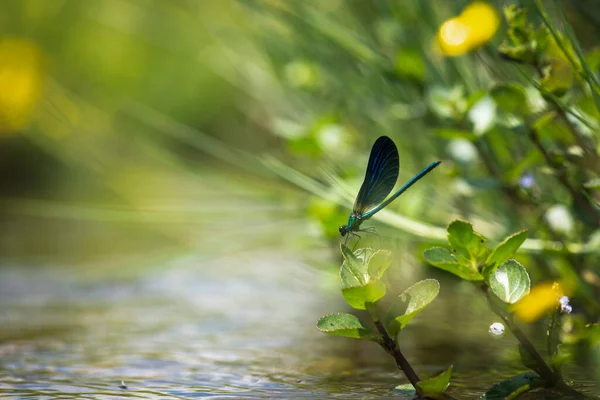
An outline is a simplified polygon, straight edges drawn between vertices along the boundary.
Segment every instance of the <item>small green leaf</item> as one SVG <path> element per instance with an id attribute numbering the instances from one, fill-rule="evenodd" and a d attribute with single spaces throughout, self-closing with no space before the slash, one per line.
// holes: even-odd
<path id="1" fill-rule="evenodd" d="M 388 268 L 392 261 L 392 255 L 391 251 L 387 250 L 377 250 L 368 260 L 367 270 L 370 278 L 375 279 L 380 279 Z"/>
<path id="2" fill-rule="evenodd" d="M 513 304 L 517 302 L 523 297 L 529 293 L 530 287 L 530 279 L 528 274 L 524 267 L 514 259 L 509 259 L 497 269 L 491 276 L 489 282 L 491 288 L 495 295 L 504 302 L 509 304 Z"/>
<path id="3" fill-rule="evenodd" d="M 568 128 L 556 114 L 555 112 L 549 112 L 541 115 L 532 125 L 532 129 L 542 138 L 550 138 L 563 141 L 569 144 L 572 140 L 572 137 Z"/>
<path id="4" fill-rule="evenodd" d="M 518 85 L 509 83 L 507 84 L 500 84 L 491 89 L 490 93 L 496 104 L 501 110 L 507 113 L 512 114 L 524 115 L 528 114 L 529 110 L 526 93 L 523 88 Z"/>
<path id="5" fill-rule="evenodd" d="M 343 288 L 342 293 L 347 303 L 352 307 L 356 309 L 365 310 L 367 303 L 374 303 L 383 297 L 386 292 L 386 286 L 381 280 L 374 280 L 364 285 L 360 286 Z"/>
<path id="6" fill-rule="evenodd" d="M 532 372 L 526 372 L 496 384 L 491 387 L 481 398 L 487 400 L 503 400 L 507 398 L 512 394 L 516 392 L 521 393 L 525 391 L 532 390 L 543 385 L 544 381 L 536 374 Z"/>
<path id="7" fill-rule="evenodd" d="M 485 237 L 478 233 L 474 232 L 471 224 L 460 220 L 455 220 L 447 227 L 448 235 L 448 239 L 453 252 L 461 263 L 466 264 L 476 270 L 480 263 L 486 259 L 489 251 L 485 245 L 486 241 Z"/>
<path id="8" fill-rule="evenodd" d="M 451 273 L 463 279 L 470 281 L 479 281 L 484 280 L 484 277 L 477 271 L 469 267 L 462 265 L 455 256 L 446 249 L 439 247 L 434 247 L 426 250 L 423 254 L 424 258 L 431 264 L 436 267 Z"/>
<path id="9" fill-rule="evenodd" d="M 504 239 L 492 252 L 487 259 L 486 264 L 482 272 L 484 276 L 489 277 L 495 270 L 498 267 L 507 260 L 512 257 L 526 239 L 528 234 L 527 229 L 513 234 Z"/>
<path id="10" fill-rule="evenodd" d="M 435 299 L 438 295 L 440 286 L 438 281 L 434 279 L 426 279 L 416 283 L 404 291 L 394 302 L 390 308 L 386 320 L 387 329 L 392 336 L 396 336 L 412 319 Z"/>
<path id="11" fill-rule="evenodd" d="M 380 336 L 380 335 L 372 331 L 361 323 L 354 315 L 342 313 L 336 313 L 327 315 L 319 319 L 317 323 L 317 328 L 323 332 L 332 335 L 358 339 L 362 339 L 377 340 Z"/>
<path id="12" fill-rule="evenodd" d="M 365 259 L 370 256 L 369 251 L 370 250 L 371 254 L 375 251 L 371 249 L 359 249 L 353 252 L 346 246 L 341 243 L 341 249 L 344 259 L 344 261 L 340 270 L 340 276 L 343 287 L 352 287 L 365 285 L 368 281 L 367 265 Z"/>
<path id="13" fill-rule="evenodd" d="M 449 386 L 453 368 L 452 365 L 450 368 L 436 376 L 428 379 L 419 381 L 417 384 L 417 390 L 420 395 L 431 397 L 438 397 L 444 394 Z"/>

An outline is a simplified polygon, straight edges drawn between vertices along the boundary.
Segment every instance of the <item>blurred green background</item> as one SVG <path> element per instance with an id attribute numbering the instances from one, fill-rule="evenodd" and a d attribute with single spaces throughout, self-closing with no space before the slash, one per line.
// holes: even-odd
<path id="1" fill-rule="evenodd" d="M 310 336 L 310 348 L 294 347 L 290 359 L 333 344 L 314 329 L 314 322 L 329 304 L 304 304 L 299 298 L 321 296 L 328 301 L 340 301 L 335 282 L 339 225 L 345 224 L 363 175 L 371 144 L 380 135 L 389 135 L 399 147 L 402 183 L 434 160 L 443 164 L 374 219 L 382 242 L 395 250 L 398 293 L 420 275 L 437 275 L 447 284 L 446 303 L 422 326 L 431 338 L 412 354 L 431 369 L 464 357 L 465 370 L 475 371 L 483 362 L 469 352 L 474 344 L 498 348 L 491 358 L 515 361 L 514 344 L 487 343 L 487 328 L 493 320 L 485 305 L 452 298 L 475 293 L 446 276 L 423 266 L 422 249 L 445 240 L 445 226 L 455 217 L 467 220 L 493 241 L 523 228 L 531 231 L 520 258 L 536 282 L 558 280 L 570 284 L 587 322 L 598 321 L 600 283 L 597 185 L 586 186 L 583 201 L 557 180 L 557 173 L 527 136 L 524 126 L 534 116 L 544 144 L 559 161 L 569 163 L 568 178 L 577 189 L 597 178 L 598 114 L 592 95 L 579 80 L 569 78 L 570 95 L 562 98 L 576 117 L 561 120 L 535 87 L 535 71 L 501 58 L 496 48 L 506 39 L 507 24 L 500 18 L 504 0 L 488 3 L 496 10 L 499 27 L 485 24 L 482 39 L 456 57 L 446 57 L 437 32 L 445 21 L 460 14 L 470 1 L 254 0 L 227 1 L 73 0 L 24 0 L 0 2 L 0 267 L 6 271 L 2 277 L 8 330 L 2 333 L 4 345 L 18 343 L 26 325 L 33 338 L 46 343 L 47 325 L 31 323 L 23 306 L 44 278 L 51 290 L 36 312 L 60 315 L 62 307 L 88 298 L 87 285 L 102 285 L 99 296 L 110 319 L 80 322 L 88 330 L 98 323 L 119 327 L 120 297 L 114 292 L 122 280 L 151 291 L 129 292 L 131 325 L 163 299 L 139 280 L 170 284 L 167 298 L 207 295 L 200 303 L 226 321 L 212 327 L 212 316 L 181 313 L 180 303 L 160 313 L 167 320 L 158 327 L 139 328 L 147 335 L 161 331 L 171 344 L 211 335 L 210 346 L 224 346 L 265 334 L 251 329 L 244 336 L 222 339 L 242 325 L 234 309 L 259 297 L 266 284 L 282 288 L 266 294 L 264 308 L 295 292 L 299 302 L 282 303 L 270 333 L 281 327 L 291 309 L 307 308 L 298 321 L 306 327 L 286 334 L 301 342 Z M 566 15 L 594 69 L 600 65 L 592 56 L 599 39 L 600 12 L 595 1 L 564 2 Z M 103 368 L 107 393 L 123 375 L 142 384 L 144 373 L 105 365 L 66 371 L 86 377 L 92 368 Z M 298 377 L 280 376 L 277 362 L 262 360 L 270 366 L 249 375 L 265 380 L 265 397 L 272 381 L 285 386 Z M 479 331 L 457 339 L 435 319 L 455 319 L 457 312 Z M 342 375 L 349 363 L 338 358 L 307 367 L 314 378 L 329 370 Z M 172 328 L 198 317 L 195 335 L 168 334 Z M 256 355 L 234 345 L 238 365 L 256 366 Z M 378 376 L 388 388 L 397 376 L 382 360 Z M 183 259 L 185 278 L 165 279 L 173 264 Z M 19 349 L 6 353 L 33 380 Z M 346 390 L 331 376 L 320 394 Z M 587 144 L 582 149 L 569 132 L 571 124 L 581 131 Z M 54 363 L 34 347 L 29 355 L 41 365 Z M 476 394 L 494 381 L 493 377 L 480 377 L 473 386 Z M 246 322 L 252 327 L 275 315 L 259 313 Z M 224 368 L 225 357 L 193 368 Z M 73 280 L 73 297 L 64 298 L 63 280 Z M 109 342 L 140 340 L 128 331 Z M 597 374 L 581 373 L 580 381 L 592 386 Z M 52 333 L 51 338 L 69 343 L 83 340 Z M 85 304 L 75 314 L 83 320 L 93 306 Z M 255 344 L 258 349 L 271 346 L 268 334 Z M 203 349 L 176 350 L 203 358 Z M 531 23 L 541 25 L 541 17 L 531 10 Z M 151 359 L 170 359 L 174 353 L 167 351 Z M 534 1 L 515 2 L 534 11 Z M 131 367 L 132 359 L 125 357 L 116 364 Z M 186 288 L 192 279 L 207 286 Z M 548 1 L 549 10 L 556 16 L 556 2 Z M 186 380 L 173 374 L 174 387 Z M 18 374 L 5 364 L 5 376 Z M 144 300 L 138 305 L 133 299 L 141 293 Z M 532 112 L 526 119 L 521 112 L 524 107 Z M 65 323 L 57 317 L 52 329 Z M 148 363 L 157 372 L 162 364 Z"/>

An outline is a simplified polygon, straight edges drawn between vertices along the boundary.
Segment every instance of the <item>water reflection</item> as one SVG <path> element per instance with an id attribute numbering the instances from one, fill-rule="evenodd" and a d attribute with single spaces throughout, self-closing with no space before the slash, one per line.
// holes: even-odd
<path id="1" fill-rule="evenodd" d="M 19 398 L 183 398 L 194 397 L 267 399 L 275 398 L 403 398 L 393 392 L 395 385 L 405 382 L 383 351 L 373 344 L 325 336 L 316 330 L 315 322 L 323 312 L 344 310 L 341 298 L 330 286 L 335 284 L 336 275 L 305 265 L 297 252 L 288 254 L 260 251 L 247 251 L 236 255 L 212 259 L 183 258 L 162 267 L 125 280 L 108 277 L 90 280 L 68 270 L 50 267 L 37 269 L 17 268 L 0 269 L 0 393 L 4 396 Z M 510 340 L 488 344 L 479 339 L 487 335 L 487 326 L 480 326 L 480 334 L 471 321 L 480 321 L 486 310 L 474 308 L 468 313 L 448 313 L 454 320 L 454 327 L 460 319 L 465 329 L 459 332 L 440 322 L 444 313 L 461 307 L 457 299 L 446 311 L 444 304 L 456 297 L 447 291 L 431 312 L 424 312 L 424 318 L 404 334 L 403 347 L 421 374 L 432 374 L 453 362 L 458 371 L 453 393 L 459 398 L 471 398 L 482 393 L 501 376 L 513 372 L 499 367 L 512 364 L 502 347 L 515 345 Z M 465 371 L 483 370 L 470 376 Z M 123 380 L 128 389 L 118 388 Z M 497 360 L 498 370 L 489 361 Z"/>

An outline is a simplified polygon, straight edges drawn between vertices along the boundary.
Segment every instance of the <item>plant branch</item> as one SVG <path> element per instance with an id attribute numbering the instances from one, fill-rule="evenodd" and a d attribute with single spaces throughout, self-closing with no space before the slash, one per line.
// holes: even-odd
<path id="1" fill-rule="evenodd" d="M 560 379 L 547 364 L 523 332 L 509 319 L 507 315 L 498 308 L 494 303 L 489 291 L 489 286 L 485 284 L 480 287 L 484 293 L 492 311 L 501 318 L 504 323 L 511 331 L 516 338 L 523 347 L 530 355 L 537 365 L 536 371 L 540 376 L 543 379 L 551 386 L 556 384 Z"/>
<path id="2" fill-rule="evenodd" d="M 397 341 L 390 337 L 378 316 L 372 305 L 367 307 L 367 308 L 378 331 L 383 336 L 383 347 L 395 360 L 398 367 L 406 376 L 414 388 L 418 391 L 417 384 L 420 380 L 420 379 L 411 366 L 408 361 L 401 352 L 399 347 Z"/>

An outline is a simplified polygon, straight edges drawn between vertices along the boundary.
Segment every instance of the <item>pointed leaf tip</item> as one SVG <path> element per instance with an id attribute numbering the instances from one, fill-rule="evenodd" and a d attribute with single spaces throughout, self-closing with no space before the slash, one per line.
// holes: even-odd
<path id="1" fill-rule="evenodd" d="M 453 366 L 451 366 L 446 370 L 436 376 L 428 379 L 419 381 L 417 384 L 417 390 L 420 395 L 429 396 L 435 398 L 437 398 L 444 394 L 450 384 L 450 381 L 453 369 Z"/>
<path id="2" fill-rule="evenodd" d="M 324 315 L 317 323 L 317 328 L 322 332 L 337 336 L 359 339 L 378 340 L 381 336 L 363 325 L 358 318 L 351 314 L 339 313 Z"/>
<path id="3" fill-rule="evenodd" d="M 426 279 L 416 283 L 404 291 L 394 302 L 390 308 L 386 320 L 387 329 L 392 336 L 396 336 L 415 316 L 426 308 L 438 295 L 440 286 L 438 281 L 434 279 Z"/>
<path id="4" fill-rule="evenodd" d="M 494 249 L 487 259 L 483 272 L 484 276 L 489 277 L 497 268 L 514 255 L 526 239 L 528 234 L 528 230 L 524 230 L 515 233 L 507 237 L 499 244 Z"/>

